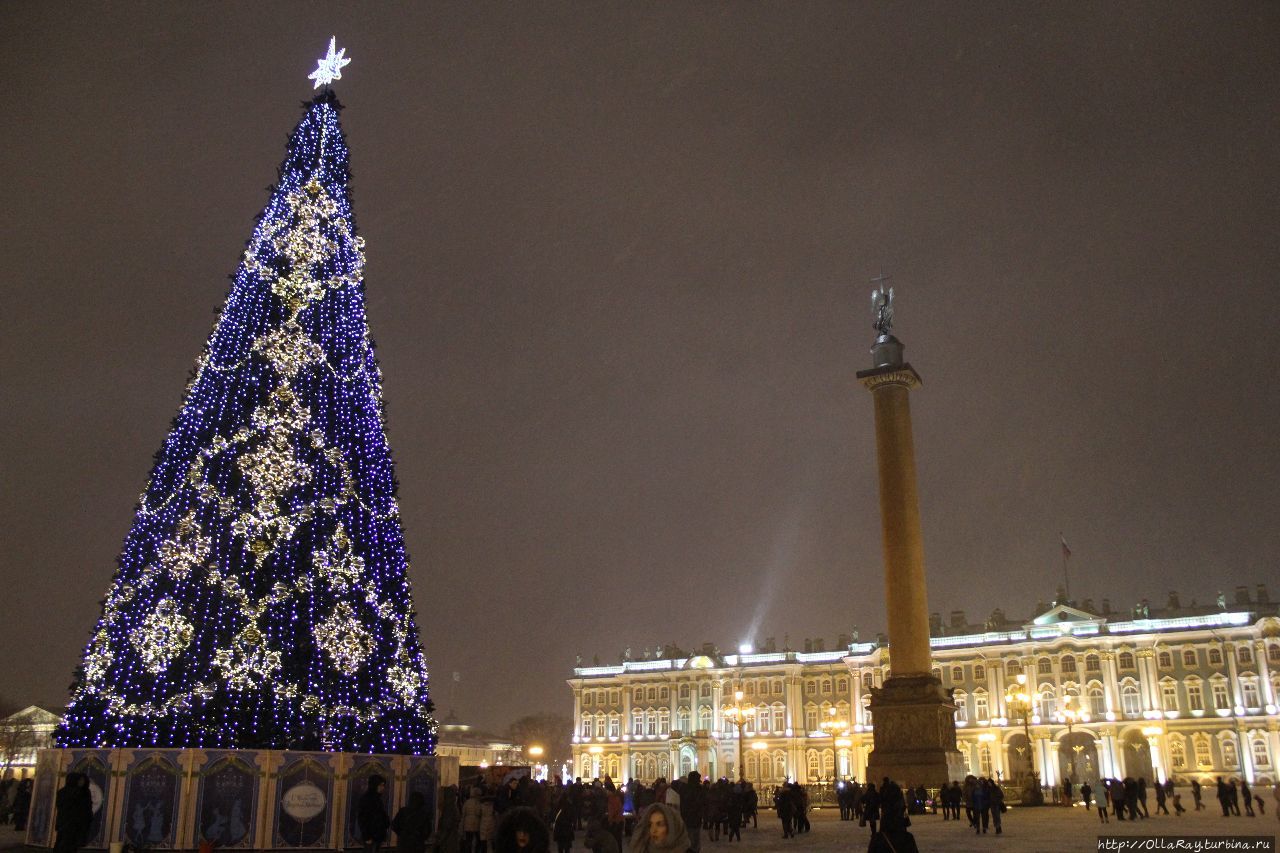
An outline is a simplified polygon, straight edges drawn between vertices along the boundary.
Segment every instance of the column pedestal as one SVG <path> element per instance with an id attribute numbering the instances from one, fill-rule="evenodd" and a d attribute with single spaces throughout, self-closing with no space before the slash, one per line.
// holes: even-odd
<path id="1" fill-rule="evenodd" d="M 931 675 L 890 676 L 881 688 L 873 689 L 871 701 L 874 747 L 868 758 L 866 780 L 877 783 L 886 776 L 903 785 L 934 787 L 965 778 L 967 768 L 963 757 L 956 747 L 955 706 L 939 680 Z"/>

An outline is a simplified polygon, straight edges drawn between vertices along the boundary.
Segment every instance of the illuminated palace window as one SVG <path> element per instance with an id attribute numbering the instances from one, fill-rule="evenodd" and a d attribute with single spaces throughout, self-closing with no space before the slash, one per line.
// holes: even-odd
<path id="1" fill-rule="evenodd" d="M 1202 684 L 1198 681 L 1189 681 L 1186 686 L 1188 698 L 1188 706 L 1191 711 L 1204 711 Z"/>
<path id="2" fill-rule="evenodd" d="M 1212 686 L 1212 690 L 1215 709 L 1225 710 L 1230 708 L 1230 702 L 1226 683 L 1222 681 L 1215 681 Z"/>
<path id="3" fill-rule="evenodd" d="M 1198 663 L 1197 656 L 1195 650 L 1189 649 L 1185 649 L 1182 653 L 1182 658 L 1184 667 L 1195 667 Z"/>
<path id="4" fill-rule="evenodd" d="M 1169 743 L 1171 762 L 1174 769 L 1186 769 L 1186 754 L 1185 745 L 1182 737 L 1174 735 L 1170 738 Z"/>
<path id="5" fill-rule="evenodd" d="M 1135 716 L 1139 714 L 1141 710 L 1140 692 L 1138 687 L 1135 683 L 1127 682 L 1121 686 L 1121 704 L 1123 713 L 1128 716 Z"/>
<path id="6" fill-rule="evenodd" d="M 1251 743 L 1252 748 L 1253 762 L 1256 767 L 1266 767 L 1270 766 L 1270 760 L 1266 742 L 1261 738 L 1255 738 Z"/>

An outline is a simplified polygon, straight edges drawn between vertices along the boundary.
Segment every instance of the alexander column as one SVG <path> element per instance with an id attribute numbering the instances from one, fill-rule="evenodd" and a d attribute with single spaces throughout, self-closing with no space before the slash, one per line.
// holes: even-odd
<path id="1" fill-rule="evenodd" d="M 882 286 L 873 292 L 874 327 L 879 334 L 871 350 L 874 367 L 856 375 L 873 394 L 884 556 L 890 675 L 881 688 L 871 692 L 874 747 L 868 759 L 867 781 L 879 783 L 886 776 L 901 784 L 935 786 L 964 777 L 965 765 L 956 745 L 955 708 L 950 693 L 932 673 L 923 549 L 909 399 L 910 391 L 922 384 L 919 374 L 903 360 L 904 345 L 891 334 L 893 314 L 893 289 L 883 289 L 884 276 L 874 279 Z"/>

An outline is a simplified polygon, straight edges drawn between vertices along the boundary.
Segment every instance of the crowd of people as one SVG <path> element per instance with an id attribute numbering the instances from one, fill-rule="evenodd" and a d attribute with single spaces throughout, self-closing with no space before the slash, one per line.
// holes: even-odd
<path id="1" fill-rule="evenodd" d="M 696 770 L 685 777 L 646 784 L 635 779 L 618 786 L 609 778 L 550 783 L 513 775 L 495 786 L 480 776 L 466 784 L 443 787 L 434 813 L 421 792 L 411 791 L 407 802 L 392 818 L 385 804 L 386 780 L 372 775 L 355 808 L 359 835 L 368 853 L 380 853 L 394 831 L 396 849 L 405 853 L 424 853 L 429 842 L 436 853 L 551 853 L 569 853 L 580 842 L 593 853 L 701 853 L 704 842 L 741 842 L 743 827 L 758 829 L 760 798 L 752 782 L 703 779 Z M 931 794 L 924 787 L 904 788 L 885 776 L 880 783 L 839 782 L 835 790 L 841 818 L 870 828 L 868 853 L 912 853 L 918 849 L 910 831 L 911 815 L 942 811 L 944 821 L 959 821 L 962 808 L 974 834 L 1003 833 L 1004 791 L 995 779 L 970 775 Z M 1148 819 L 1148 791 L 1154 789 L 1157 813 L 1182 815 L 1186 810 L 1173 780 L 1149 785 L 1143 777 L 1079 785 L 1078 794 L 1084 807 L 1097 809 L 1100 821 Z M 70 772 L 57 796 L 56 850 L 71 852 L 84 845 L 92 815 L 86 776 Z M 772 805 L 785 840 L 811 831 L 809 793 L 804 785 L 787 781 L 772 790 Z M 1225 816 L 1265 814 L 1265 797 L 1254 794 L 1245 780 L 1217 778 L 1216 795 Z M 31 780 L 0 784 L 0 820 L 23 829 L 31 796 Z M 1193 779 L 1190 788 L 1195 811 L 1204 809 L 1202 785 Z M 1074 804 L 1075 788 L 1069 779 L 1062 785 L 1063 803 Z M 1280 815 L 1280 786 L 1272 790 Z"/>
<path id="2" fill-rule="evenodd" d="M 1180 816 L 1189 810 L 1182 804 L 1182 796 L 1172 778 L 1149 785 L 1145 777 L 1119 779 L 1113 778 L 1100 780 L 1096 789 L 1086 782 L 1079 789 L 1080 800 L 1086 808 L 1096 808 L 1100 822 L 1107 823 L 1113 816 L 1118 820 L 1141 820 L 1151 816 L 1148 806 L 1150 792 L 1154 789 L 1155 814 Z M 1244 806 L 1244 816 L 1266 815 L 1265 796 L 1253 794 L 1247 781 L 1233 777 L 1226 781 L 1220 776 L 1215 779 L 1216 796 L 1224 817 L 1241 816 L 1241 801 Z M 1203 787 L 1198 779 L 1192 778 L 1189 785 L 1194 811 L 1205 810 Z M 1073 785 L 1068 779 L 1063 785 L 1063 794 L 1068 804 L 1074 803 Z M 1271 787 L 1277 816 L 1280 819 L 1280 782 Z M 1168 811 L 1171 804 L 1174 812 Z"/>

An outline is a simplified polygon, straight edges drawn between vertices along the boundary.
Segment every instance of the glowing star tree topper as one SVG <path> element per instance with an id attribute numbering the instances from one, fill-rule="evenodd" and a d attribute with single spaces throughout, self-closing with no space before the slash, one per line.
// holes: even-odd
<path id="1" fill-rule="evenodd" d="M 56 739 L 64 747 L 171 747 L 297 749 L 423 754 L 434 747 L 436 729 L 411 593 L 392 462 L 384 427 L 381 379 L 364 311 L 364 241 L 357 235 L 349 193 L 348 155 L 334 94 L 327 89 L 313 99 L 289 141 L 279 180 L 252 234 L 227 299 L 143 494 Z M 345 61 L 333 44 L 315 79 L 327 84 Z"/>
<path id="2" fill-rule="evenodd" d="M 341 69 L 350 63 L 351 59 L 345 57 L 345 48 L 336 50 L 336 36 L 331 38 L 326 57 L 319 58 L 317 69 L 307 77 L 315 81 L 313 88 L 317 89 L 324 85 L 328 85 L 333 81 L 341 79 Z"/>

